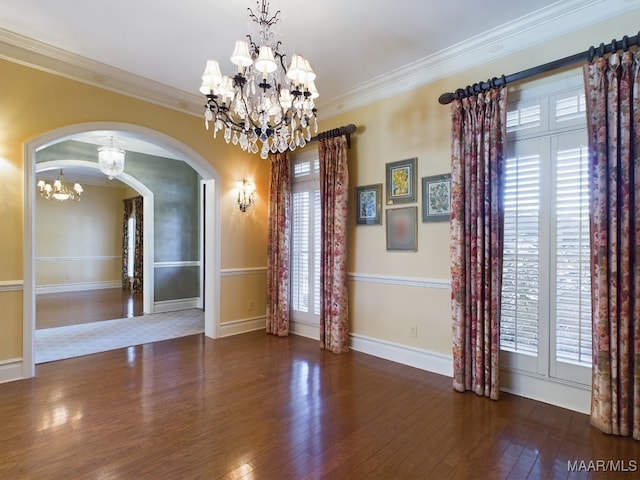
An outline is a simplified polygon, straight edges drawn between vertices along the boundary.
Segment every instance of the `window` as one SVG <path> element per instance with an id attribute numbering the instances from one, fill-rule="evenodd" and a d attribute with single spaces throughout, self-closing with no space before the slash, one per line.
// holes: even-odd
<path id="1" fill-rule="evenodd" d="M 508 143 L 505 167 L 505 197 L 504 255 L 501 326 L 501 346 L 505 366 L 561 380 L 590 384 L 591 350 L 590 260 L 589 229 L 588 158 L 584 92 L 579 78 L 516 94 L 515 102 L 511 97 L 507 121 Z"/>
<path id="2" fill-rule="evenodd" d="M 292 321 L 314 325 L 319 325 L 320 305 L 320 263 L 321 227 L 319 169 L 319 160 L 316 150 L 295 157 L 292 161 L 292 232 L 291 261 L 291 289 Z"/>

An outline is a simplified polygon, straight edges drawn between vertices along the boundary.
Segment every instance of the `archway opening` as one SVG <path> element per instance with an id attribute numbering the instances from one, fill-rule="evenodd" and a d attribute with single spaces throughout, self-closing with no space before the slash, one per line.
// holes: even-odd
<path id="1" fill-rule="evenodd" d="M 35 322 L 35 218 L 36 172 L 46 168 L 56 168 L 73 165 L 96 168 L 98 163 L 88 166 L 81 160 L 58 160 L 51 162 L 36 163 L 37 153 L 53 145 L 69 140 L 115 134 L 134 144 L 138 150 L 140 145 L 149 145 L 157 149 L 151 155 L 161 154 L 187 163 L 201 178 L 201 189 L 203 193 L 202 205 L 207 205 L 206 211 L 201 211 L 200 247 L 202 254 L 199 271 L 202 279 L 207 278 L 206 288 L 201 282 L 201 306 L 204 310 L 205 334 L 216 339 L 219 331 L 219 285 L 220 269 L 219 200 L 216 187 L 220 177 L 210 164 L 187 146 L 161 133 L 139 126 L 117 123 L 91 123 L 67 127 L 50 132 L 27 143 L 25 149 L 25 274 L 23 342 L 23 377 L 29 377 L 35 374 L 34 338 Z M 145 276 L 150 281 L 145 291 L 145 312 L 153 313 L 157 306 L 154 297 L 155 260 L 153 247 L 155 243 L 153 222 L 151 219 L 150 227 L 144 229 L 146 242 L 149 246 L 149 259 L 144 263 L 150 267 Z M 143 194 L 146 210 L 153 211 L 154 199 L 153 192 L 128 171 L 125 164 L 125 171 L 121 176 L 124 182 Z M 145 216 L 153 219 L 153 214 Z M 208 238 L 205 244 L 202 238 Z"/>

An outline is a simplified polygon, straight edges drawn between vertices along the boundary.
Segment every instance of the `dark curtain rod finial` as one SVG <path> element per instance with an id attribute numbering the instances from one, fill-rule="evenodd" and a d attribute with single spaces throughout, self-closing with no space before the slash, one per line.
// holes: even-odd
<path id="1" fill-rule="evenodd" d="M 615 52 L 621 49 L 626 52 L 630 47 L 639 45 L 640 33 L 633 37 L 624 36 L 620 42 L 614 39 L 608 44 L 601 43 L 597 48 L 592 46 L 586 51 L 525 70 L 499 78 L 494 78 L 486 82 L 481 82 L 472 86 L 468 86 L 463 89 L 457 89 L 455 93 L 449 92 L 441 94 L 438 100 L 440 104 L 445 105 L 450 103 L 457 99 L 461 99 L 489 89 L 504 86 L 509 83 L 527 78 L 582 62 L 590 62 L 597 57 L 604 57 L 606 54 Z"/>
<path id="2" fill-rule="evenodd" d="M 350 148 L 350 135 L 355 132 L 357 128 L 355 124 L 347 124 L 349 125 L 343 126 L 320 133 L 316 136 L 311 138 L 310 142 L 332 138 L 342 135 L 346 135 L 348 145 Z"/>

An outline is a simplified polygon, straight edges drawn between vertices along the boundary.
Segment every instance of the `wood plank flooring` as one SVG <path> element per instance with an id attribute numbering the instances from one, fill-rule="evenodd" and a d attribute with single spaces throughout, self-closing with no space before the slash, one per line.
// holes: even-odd
<path id="1" fill-rule="evenodd" d="M 120 288 L 102 289 L 74 292 L 43 294 L 36 295 L 36 329 L 51 328 L 107 320 L 136 317 L 143 315 L 143 304 L 142 293 L 133 294 Z"/>
<path id="2" fill-rule="evenodd" d="M 316 341 L 301 337 L 276 338 L 259 331 L 215 340 L 198 335 L 39 365 L 36 378 L 0 385 L 0 479 L 245 479 L 478 479 L 633 478 L 636 473 L 568 472 L 568 462 L 598 460 L 631 462 L 640 460 L 640 442 L 606 435 L 590 427 L 588 416 L 504 393 L 498 402 L 452 391 L 451 379 L 356 352 L 338 355 L 321 351 Z"/>

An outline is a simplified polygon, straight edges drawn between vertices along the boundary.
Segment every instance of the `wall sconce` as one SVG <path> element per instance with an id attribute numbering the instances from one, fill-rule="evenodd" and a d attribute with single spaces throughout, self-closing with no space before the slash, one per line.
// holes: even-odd
<path id="1" fill-rule="evenodd" d="M 237 183 L 237 188 L 238 192 L 237 203 L 239 208 L 241 212 L 246 212 L 248 208 L 254 204 L 255 200 L 255 192 L 256 188 L 254 183 L 246 180 L 242 180 Z"/>

